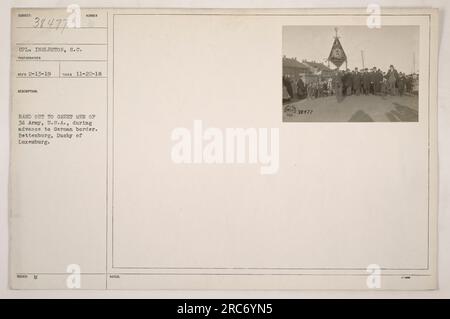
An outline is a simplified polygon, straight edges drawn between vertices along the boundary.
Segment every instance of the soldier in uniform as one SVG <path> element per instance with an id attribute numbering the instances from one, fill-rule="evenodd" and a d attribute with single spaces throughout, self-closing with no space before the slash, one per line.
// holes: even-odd
<path id="1" fill-rule="evenodd" d="M 353 82 L 352 84 L 353 94 L 355 94 L 358 96 L 360 95 L 361 85 L 361 75 L 358 70 L 358 68 L 355 68 L 354 72 L 353 70 L 353 76 L 352 78 Z"/>
<path id="2" fill-rule="evenodd" d="M 282 79 L 283 93 L 283 102 L 288 101 L 292 98 L 291 97 L 289 94 L 288 89 L 288 82 L 287 77 L 283 75 Z"/>
<path id="3" fill-rule="evenodd" d="M 376 73 L 376 81 L 375 90 L 376 94 L 381 94 L 381 88 L 383 80 L 383 74 L 381 70 L 382 69 L 378 69 Z"/>
<path id="4" fill-rule="evenodd" d="M 350 96 L 352 93 L 353 80 L 353 76 L 349 69 L 348 68 L 345 72 L 344 79 L 344 95 L 346 96 Z"/>
<path id="5" fill-rule="evenodd" d="M 306 90 L 304 82 L 301 77 L 300 79 L 299 77 L 297 84 L 297 94 L 299 99 L 304 99 L 306 95 Z"/>
<path id="6" fill-rule="evenodd" d="M 363 70 L 365 71 L 364 72 L 362 77 L 363 79 L 363 83 L 364 93 L 365 95 L 369 95 L 370 89 L 370 75 L 367 68 Z"/>
<path id="7" fill-rule="evenodd" d="M 405 75 L 401 72 L 400 71 L 398 82 L 399 95 L 401 96 L 405 93 L 406 81 Z"/>
<path id="8" fill-rule="evenodd" d="M 285 76 L 285 84 L 289 95 L 291 99 L 294 98 L 294 92 L 292 82 L 288 75 L 286 78 Z"/>
<path id="9" fill-rule="evenodd" d="M 370 93 L 374 95 L 375 95 L 376 91 L 375 89 L 377 78 L 376 69 L 377 71 L 376 67 L 373 67 L 369 74 L 370 74 L 369 79 L 370 77 Z"/>
<path id="10" fill-rule="evenodd" d="M 406 78 L 406 93 L 411 94 L 412 90 L 412 75 L 408 75 Z"/>
<path id="11" fill-rule="evenodd" d="M 385 96 L 388 94 L 388 85 L 386 76 L 386 72 L 383 72 L 382 74 L 381 91 L 382 95 Z"/>
<path id="12" fill-rule="evenodd" d="M 335 75 L 334 78 L 334 89 L 336 93 L 336 97 L 338 102 L 341 102 L 343 98 L 343 75 L 342 71 L 338 70 L 337 70 Z"/>
<path id="13" fill-rule="evenodd" d="M 396 88 L 397 90 L 397 83 L 399 76 L 397 70 L 393 67 L 395 66 L 391 65 L 389 70 L 386 76 L 388 84 L 389 89 L 389 93 L 392 95 L 396 95 L 397 93 Z"/>

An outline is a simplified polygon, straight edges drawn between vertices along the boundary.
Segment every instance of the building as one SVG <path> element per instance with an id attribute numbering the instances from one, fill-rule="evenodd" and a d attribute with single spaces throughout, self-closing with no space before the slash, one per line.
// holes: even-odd
<path id="1" fill-rule="evenodd" d="M 312 76 L 310 78 L 314 79 L 327 80 L 333 77 L 333 75 L 334 71 L 324 64 L 323 63 L 319 63 L 315 61 L 310 61 L 304 60 L 303 59 L 302 64 L 308 67 Z"/>
<path id="2" fill-rule="evenodd" d="M 302 77 L 304 78 L 307 75 L 311 73 L 310 68 L 310 67 L 298 61 L 297 58 L 288 58 L 285 56 L 283 56 L 283 76 L 289 77 L 290 79 L 297 80 Z"/>

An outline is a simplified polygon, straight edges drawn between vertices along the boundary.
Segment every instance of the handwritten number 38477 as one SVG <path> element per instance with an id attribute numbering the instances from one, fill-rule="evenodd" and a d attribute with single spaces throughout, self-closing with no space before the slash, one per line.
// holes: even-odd
<path id="1" fill-rule="evenodd" d="M 64 30 L 67 26 L 67 19 L 65 18 L 53 18 L 39 17 L 35 17 L 34 20 L 33 27 L 36 28 L 47 28 L 60 29 Z"/>

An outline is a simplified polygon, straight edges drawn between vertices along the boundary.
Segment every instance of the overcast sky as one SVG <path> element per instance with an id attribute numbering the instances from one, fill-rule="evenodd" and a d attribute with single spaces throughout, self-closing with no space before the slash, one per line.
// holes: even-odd
<path id="1" fill-rule="evenodd" d="M 338 33 L 340 40 L 348 59 L 348 67 L 353 70 L 355 67 L 362 68 L 361 50 L 365 51 L 364 52 L 365 67 L 370 68 L 376 66 L 386 72 L 390 64 L 393 64 L 398 70 L 410 74 L 413 70 L 413 55 L 415 52 L 415 67 L 416 73 L 419 69 L 419 26 L 385 26 L 380 29 L 370 29 L 365 26 L 342 26 L 338 28 Z M 283 29 L 283 55 L 290 57 L 296 57 L 300 61 L 304 59 L 323 62 L 328 58 L 332 45 L 335 33 L 334 26 L 285 26 Z M 331 68 L 335 68 L 334 64 L 330 63 Z M 345 63 L 341 68 L 345 68 Z"/>

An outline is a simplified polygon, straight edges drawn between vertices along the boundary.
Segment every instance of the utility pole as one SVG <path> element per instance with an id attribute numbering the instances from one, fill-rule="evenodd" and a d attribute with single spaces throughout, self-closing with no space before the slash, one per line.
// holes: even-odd
<path id="1" fill-rule="evenodd" d="M 362 49 L 361 51 L 362 65 L 363 70 L 365 67 L 364 55 L 364 51 Z"/>

